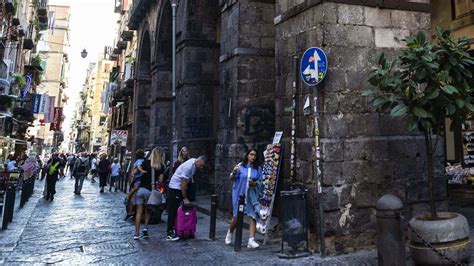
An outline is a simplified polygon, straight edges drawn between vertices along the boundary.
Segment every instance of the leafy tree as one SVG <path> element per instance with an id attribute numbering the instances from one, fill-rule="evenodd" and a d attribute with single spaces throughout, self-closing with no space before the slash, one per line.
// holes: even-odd
<path id="1" fill-rule="evenodd" d="M 449 118 L 454 126 L 460 126 L 474 109 L 474 82 L 472 73 L 469 69 L 474 63 L 474 58 L 467 52 L 469 48 L 468 37 L 463 37 L 453 41 L 451 34 L 451 29 L 443 30 L 439 26 L 435 28 L 435 35 L 433 41 L 427 40 L 424 32 L 419 32 L 415 37 L 406 37 L 404 41 L 407 47 L 402 50 L 398 58 L 392 61 L 387 60 L 383 54 L 379 57 L 378 66 L 373 71 L 369 79 L 370 88 L 363 92 L 363 96 L 373 97 L 371 102 L 379 111 L 386 112 L 390 111 L 390 116 L 405 118 L 408 129 L 421 131 L 424 135 L 426 148 L 428 181 L 429 185 L 431 219 L 437 219 L 434 194 L 434 155 L 445 124 L 445 118 Z"/>

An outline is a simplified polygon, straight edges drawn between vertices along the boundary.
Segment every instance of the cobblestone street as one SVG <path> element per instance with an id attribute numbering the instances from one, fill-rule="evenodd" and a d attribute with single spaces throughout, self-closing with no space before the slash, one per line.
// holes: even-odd
<path id="1" fill-rule="evenodd" d="M 72 193 L 73 179 L 67 178 L 58 182 L 57 188 L 58 192 L 53 202 L 46 201 L 41 197 L 44 181 L 37 181 L 35 193 L 23 209 L 16 208 L 13 223 L 9 225 L 8 229 L 0 232 L 0 264 L 60 263 L 87 264 L 93 263 L 132 264 L 147 264 L 196 265 L 201 264 L 224 265 L 247 264 L 270 265 L 285 265 L 289 264 L 308 265 L 376 265 L 376 251 L 364 251 L 346 255 L 322 259 L 317 255 L 295 260 L 282 260 L 277 257 L 280 247 L 279 242 L 261 247 L 257 250 L 250 250 L 243 246 L 241 253 L 235 253 L 232 246 L 225 246 L 222 241 L 228 226 L 224 220 L 217 220 L 217 241 L 208 240 L 209 216 L 198 213 L 197 238 L 184 241 L 172 242 L 165 241 L 165 223 L 149 226 L 150 239 L 132 240 L 134 228 L 132 222 L 123 220 L 125 213 L 123 206 L 124 192 L 98 194 L 98 184 L 91 184 L 90 179 L 85 181 L 82 196 L 76 196 Z M 465 214 L 472 223 L 474 210 L 468 206 L 458 207 L 453 206 L 453 210 Z M 246 243 L 248 232 L 244 231 L 242 242 Z M 167 220 L 165 214 L 161 220 Z"/>
<path id="2" fill-rule="evenodd" d="M 318 262 L 348 262 L 349 258 L 331 258 L 322 260 L 315 256 L 294 261 L 280 260 L 276 254 L 279 250 L 279 244 L 263 246 L 257 250 L 250 250 L 243 246 L 241 253 L 235 253 L 232 247 L 223 245 L 223 238 L 227 229 L 227 223 L 217 220 L 217 241 L 208 240 L 209 217 L 198 212 L 198 225 L 196 239 L 174 242 L 165 242 L 165 223 L 149 226 L 151 239 L 135 241 L 131 238 L 134 228 L 130 220 L 124 222 L 123 193 L 110 193 L 98 194 L 98 184 L 91 184 L 89 179 L 85 181 L 82 196 L 73 195 L 73 180 L 68 178 L 58 182 L 56 196 L 53 203 L 40 198 L 44 181 L 37 182 L 35 193 L 25 207 L 15 213 L 14 220 L 7 230 L 0 232 L 0 261 L 6 264 L 43 263 L 65 263 L 84 264 L 95 263 L 172 264 L 217 264 L 221 265 L 238 264 L 312 264 Z M 350 256 L 351 258 L 358 257 L 360 261 L 374 262 L 374 252 L 364 252 Z M 248 233 L 244 232 L 243 241 L 245 245 Z M 161 218 L 166 221 L 166 215 Z"/>

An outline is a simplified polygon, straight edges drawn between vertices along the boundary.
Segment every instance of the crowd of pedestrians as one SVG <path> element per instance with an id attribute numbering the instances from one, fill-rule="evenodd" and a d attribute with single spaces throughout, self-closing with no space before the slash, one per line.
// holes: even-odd
<path id="1" fill-rule="evenodd" d="M 45 163 L 39 156 L 20 156 L 20 160 L 11 154 L 4 162 L 4 168 L 8 171 L 22 171 L 26 169 L 37 174 L 38 179 L 45 180 L 44 199 L 53 201 L 56 193 L 56 183 L 67 175 L 75 179 L 74 188 L 74 195 L 81 195 L 84 181 L 90 176 L 92 184 L 96 182 L 94 178 L 99 177 L 99 193 L 104 193 L 108 183 L 110 192 L 117 191 L 117 183 L 120 177 L 124 175 L 131 189 L 125 199 L 127 214 L 125 219 L 134 216 L 135 231 L 132 239 L 149 238 L 148 223 L 157 213 L 161 218 L 161 211 L 167 211 L 166 241 L 175 241 L 181 239 L 177 232 L 177 215 L 180 207 L 191 206 L 191 201 L 195 200 L 195 184 L 196 172 L 205 166 L 207 159 L 204 155 L 192 159 L 187 148 L 183 147 L 179 152 L 176 162 L 172 165 L 167 159 L 164 151 L 160 146 L 149 151 L 137 150 L 135 154 L 135 160 L 130 168 L 125 171 L 117 158 L 108 158 L 106 154 L 101 154 L 97 161 L 97 154 L 82 152 L 78 154 L 66 154 L 52 153 Z M 232 195 L 233 217 L 225 238 L 225 244 L 231 244 L 233 235 L 235 229 L 239 197 L 245 196 L 245 212 L 249 217 L 249 235 L 248 248 L 258 248 L 259 244 L 255 241 L 256 223 L 259 216 L 254 203 L 257 199 L 257 188 L 262 178 L 262 169 L 259 163 L 257 151 L 250 148 L 245 154 L 241 162 L 235 166 L 229 178 L 232 184 Z M 143 230 L 139 233 L 143 222 Z"/>

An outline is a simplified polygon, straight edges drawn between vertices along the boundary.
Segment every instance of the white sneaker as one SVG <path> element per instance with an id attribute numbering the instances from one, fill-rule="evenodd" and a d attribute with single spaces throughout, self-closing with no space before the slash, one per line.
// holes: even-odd
<path id="1" fill-rule="evenodd" d="M 230 230 L 228 230 L 225 238 L 225 243 L 226 245 L 230 245 L 232 241 L 232 232 L 231 234 Z"/>
<path id="2" fill-rule="evenodd" d="M 259 244 L 253 239 L 255 238 L 250 238 L 247 245 L 247 248 L 251 248 L 254 249 L 259 247 Z"/>

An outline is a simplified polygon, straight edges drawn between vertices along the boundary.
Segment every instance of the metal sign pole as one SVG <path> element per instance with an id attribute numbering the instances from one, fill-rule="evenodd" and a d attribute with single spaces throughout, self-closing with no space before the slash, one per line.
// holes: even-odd
<path id="1" fill-rule="evenodd" d="M 319 229 L 320 249 L 321 257 L 325 257 L 326 253 L 325 251 L 324 222 L 323 195 L 322 186 L 321 155 L 320 140 L 319 138 L 320 134 L 319 121 L 320 119 L 318 103 L 318 84 L 320 84 L 326 75 L 328 68 L 328 62 L 327 57 L 323 50 L 317 47 L 312 47 L 307 49 L 303 55 L 301 62 L 301 67 L 300 71 L 303 82 L 309 86 L 312 86 L 313 102 L 314 128 L 314 143 L 316 155 L 315 177 L 317 184 L 317 189 L 319 209 Z"/>
<path id="2" fill-rule="evenodd" d="M 295 166 L 296 164 L 295 159 L 296 161 L 295 152 L 295 146 L 296 124 L 296 114 L 297 92 L 297 82 L 299 75 L 298 65 L 299 63 L 299 59 L 296 55 L 293 59 L 294 78 L 293 82 L 292 101 L 292 120 L 291 137 L 290 144 L 291 148 L 290 153 L 290 158 L 291 162 L 290 169 L 290 180 L 293 181 L 295 176 Z"/>
<path id="3" fill-rule="evenodd" d="M 321 257 L 325 257 L 325 252 L 324 231 L 324 212 L 323 205 L 322 182 L 322 173 L 320 164 L 321 160 L 321 152 L 319 134 L 320 136 L 319 123 L 319 119 L 318 96 L 318 87 L 313 85 L 313 97 L 314 119 L 314 137 L 316 153 L 316 166 L 315 173 L 317 184 L 318 195 L 319 211 L 319 227 L 320 243 L 320 247 Z"/>

